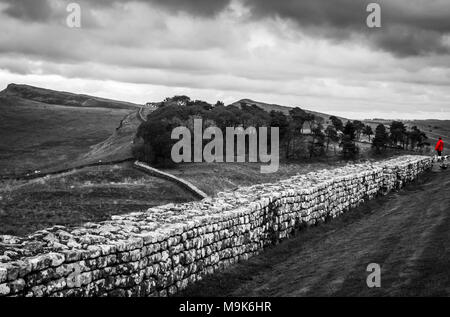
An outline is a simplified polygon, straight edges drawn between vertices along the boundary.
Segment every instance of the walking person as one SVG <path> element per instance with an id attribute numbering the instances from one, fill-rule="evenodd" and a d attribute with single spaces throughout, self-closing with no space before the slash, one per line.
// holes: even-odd
<path id="1" fill-rule="evenodd" d="M 436 145 L 435 150 L 436 150 L 439 157 L 443 156 L 442 155 L 442 152 L 444 147 L 444 143 L 441 137 L 439 137 L 439 139 Z"/>

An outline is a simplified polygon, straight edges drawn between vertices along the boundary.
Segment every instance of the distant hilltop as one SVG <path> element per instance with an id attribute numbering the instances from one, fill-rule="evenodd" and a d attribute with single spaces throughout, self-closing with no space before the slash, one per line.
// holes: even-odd
<path id="1" fill-rule="evenodd" d="M 117 109 L 130 109 L 134 110 L 140 106 L 140 105 L 128 102 L 119 101 L 82 94 L 75 94 L 69 92 L 57 91 L 28 85 L 11 83 L 7 87 L 6 89 L 0 92 L 0 96 L 5 97 L 16 97 L 34 101 L 57 105 L 79 107 L 93 107 Z"/>

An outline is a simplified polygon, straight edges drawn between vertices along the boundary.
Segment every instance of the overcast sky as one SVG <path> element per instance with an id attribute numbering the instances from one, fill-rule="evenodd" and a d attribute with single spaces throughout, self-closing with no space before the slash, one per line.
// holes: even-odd
<path id="1" fill-rule="evenodd" d="M 203 0 L 77 1 L 81 7 L 81 28 L 69 28 L 66 23 L 68 0 L 0 0 L 0 90 L 12 82 L 136 102 L 159 101 L 168 96 L 183 94 L 210 102 L 221 100 L 228 103 L 244 98 L 331 113 L 352 118 L 427 118 L 450 119 L 450 0 L 385 0 L 381 1 L 349 0 L 233 0 L 229 1 Z M 368 28 L 366 7 L 370 1 L 381 5 L 381 28 Z"/>

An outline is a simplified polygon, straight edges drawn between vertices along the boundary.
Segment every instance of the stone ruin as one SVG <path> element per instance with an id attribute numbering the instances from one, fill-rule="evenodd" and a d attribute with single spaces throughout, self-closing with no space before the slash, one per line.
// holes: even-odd
<path id="1" fill-rule="evenodd" d="M 88 223 L 76 228 L 57 226 L 36 232 L 26 237 L 0 236 L 0 296 L 170 296 L 208 275 L 261 252 L 265 248 L 289 237 L 304 226 L 313 224 L 335 217 L 367 200 L 402 187 L 432 166 L 433 158 L 424 156 L 404 156 L 384 161 L 355 164 L 330 170 L 321 170 L 297 176 L 271 184 L 260 184 L 220 193 L 215 197 L 189 203 L 165 205 L 151 208 L 146 211 L 111 217 L 111 220 L 95 223 Z"/>

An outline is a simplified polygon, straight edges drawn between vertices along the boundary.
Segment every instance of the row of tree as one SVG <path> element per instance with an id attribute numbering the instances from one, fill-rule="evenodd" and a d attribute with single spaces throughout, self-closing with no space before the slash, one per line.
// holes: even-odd
<path id="1" fill-rule="evenodd" d="M 166 98 L 164 102 L 160 103 L 158 108 L 147 116 L 147 120 L 140 125 L 137 132 L 137 137 L 143 139 L 143 143 L 134 147 L 134 156 L 139 159 L 157 165 L 162 165 L 167 166 L 172 164 L 171 159 L 171 150 L 173 146 L 178 140 L 171 140 L 171 134 L 174 128 L 183 126 L 188 128 L 192 133 L 193 129 L 194 119 L 202 118 L 203 130 L 211 126 L 219 127 L 225 136 L 226 127 L 253 127 L 257 128 L 270 126 L 272 118 L 270 114 L 256 106 L 252 105 L 242 104 L 241 107 L 231 106 L 225 107 L 223 103 L 219 101 L 214 105 L 198 100 L 192 100 L 186 96 L 176 96 L 172 98 Z M 224 154 L 226 144 L 224 144 Z M 248 151 L 248 142 L 246 151 Z"/>
<path id="2" fill-rule="evenodd" d="M 412 128 L 408 130 L 404 123 L 399 121 L 394 121 L 390 124 L 389 133 L 386 128 L 385 125 L 381 124 L 378 125 L 375 132 L 375 136 L 373 142 L 373 146 L 378 153 L 384 150 L 389 146 L 405 149 L 405 150 L 410 149 L 412 150 L 417 149 L 422 149 L 427 146 L 431 143 L 427 142 L 428 138 L 427 135 L 416 126 L 410 127 Z"/>
<path id="3" fill-rule="evenodd" d="M 139 159 L 155 164 L 170 164 L 171 149 L 176 140 L 171 140 L 171 133 L 174 128 L 184 125 L 193 131 L 193 119 L 202 117 L 203 129 L 212 126 L 217 126 L 224 132 L 227 127 L 256 127 L 279 127 L 280 156 L 290 159 L 310 158 L 328 155 L 331 146 L 335 155 L 337 148 L 341 148 L 341 154 L 344 159 L 352 159 L 359 155 L 360 150 L 357 144 L 364 134 L 377 152 L 382 152 L 390 146 L 400 146 L 405 149 L 425 146 L 426 135 L 415 127 L 408 131 L 403 123 L 396 121 L 392 122 L 389 133 L 384 125 L 378 125 L 374 133 L 371 126 L 357 120 L 344 122 L 340 118 L 333 116 L 327 118 L 307 112 L 297 107 L 293 108 L 287 113 L 276 111 L 267 112 L 256 105 L 242 103 L 238 106 L 226 106 L 219 100 L 215 105 L 199 100 L 192 100 L 186 96 L 174 96 L 159 104 L 159 108 L 148 115 L 147 120 L 138 127 L 137 136 L 143 139 L 143 144 L 135 149 L 135 156 Z"/>

